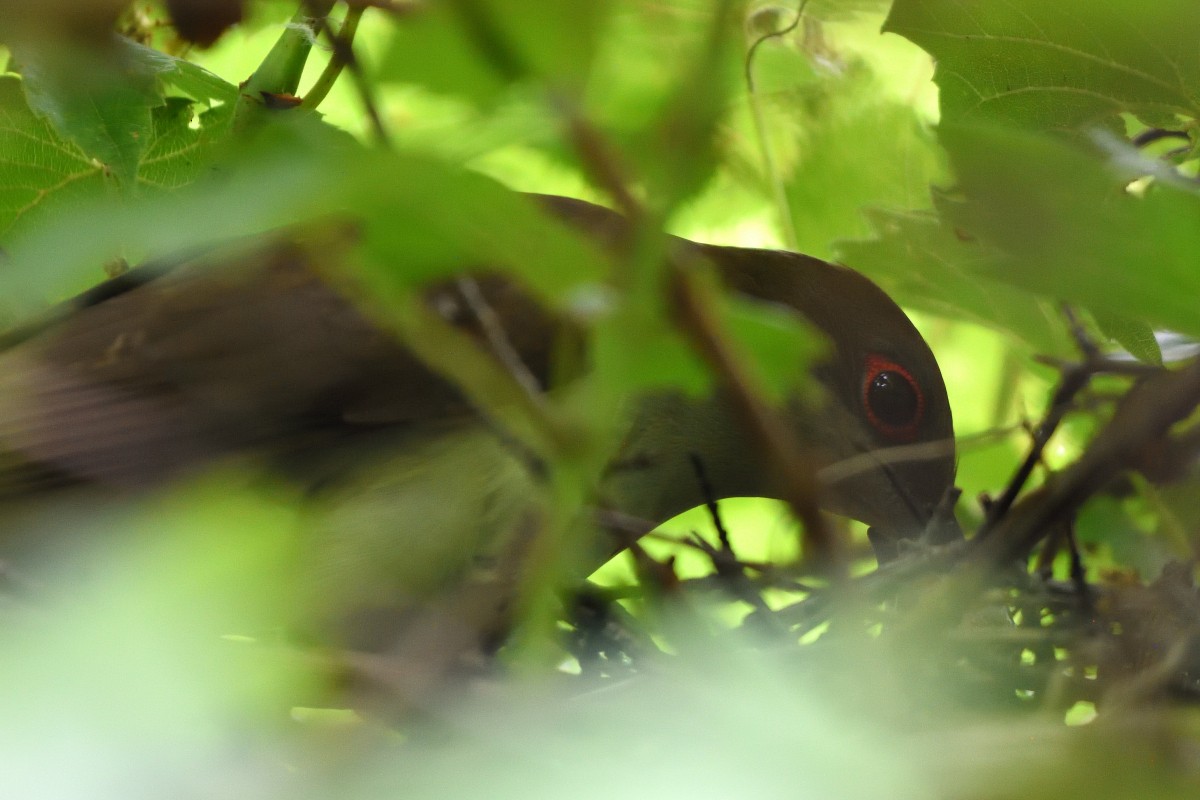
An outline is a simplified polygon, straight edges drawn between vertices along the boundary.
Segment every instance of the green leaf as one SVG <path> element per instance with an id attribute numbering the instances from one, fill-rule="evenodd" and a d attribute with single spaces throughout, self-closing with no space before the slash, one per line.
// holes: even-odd
<path id="1" fill-rule="evenodd" d="M 81 736 L 97 748 L 85 760 L 108 765 L 120 763 L 135 752 L 186 767 L 221 757 L 221 731 L 240 725 L 269 727 L 300 692 L 316 691 L 316 676 L 309 668 L 269 655 L 269 647 L 250 638 L 295 622 L 299 606 L 294 596 L 298 513 L 279 493 L 253 492 L 251 476 L 226 473 L 206 481 L 125 503 L 106 502 L 93 495 L 14 518 L 10 508 L 5 534 L 18 527 L 44 540 L 69 529 L 77 536 L 48 563 L 36 563 L 38 601 L 54 611 L 46 617 L 35 603 L 15 604 L 5 610 L 0 677 L 6 687 L 0 697 L 5 720 L 20 719 L 30 737 L 18 745 L 9 722 L 0 733 L 8 753 L 16 745 L 22 767 L 15 780 L 39 796 L 50 783 L 72 795 L 84 787 L 77 772 L 62 780 L 49 778 L 50 752 L 34 742 Z M 114 797 L 109 780 L 96 771 L 85 793 L 93 797 Z M 61 709 L 71 707 L 71 734 L 62 725 Z M 86 773 L 83 761 L 67 758 Z"/>
<path id="2" fill-rule="evenodd" d="M 385 81 L 417 84 L 435 92 L 458 95 L 480 106 L 487 106 L 496 103 L 507 87 L 507 81 L 490 66 L 465 38 L 447 4 L 440 3 L 428 9 L 417 18 L 397 26 L 380 68 L 379 77 Z"/>
<path id="3" fill-rule="evenodd" d="M 1200 27 L 1200 5 L 1190 0 L 1159 0 L 1150 4 L 1125 0 L 1009 0 L 983 3 L 958 0 L 896 0 L 884 29 L 905 36 L 928 51 L 937 61 L 936 81 L 940 89 L 943 119 L 950 122 L 994 121 L 1040 129 L 1077 130 L 1095 124 L 1116 125 L 1119 111 L 1200 116 L 1200 59 L 1196 59 L 1196 32 Z"/>
<path id="4" fill-rule="evenodd" d="M 1151 326 L 1142 321 L 1119 315 L 1103 312 L 1095 312 L 1094 317 L 1102 333 L 1119 344 L 1141 362 L 1159 366 L 1163 365 L 1163 354 Z"/>
<path id="5" fill-rule="evenodd" d="M 344 209 L 352 213 L 365 224 L 363 242 L 385 287 L 412 288 L 470 265 L 502 270 L 518 278 L 553 306 L 570 306 L 577 288 L 603 279 L 609 272 L 607 259 L 577 232 L 546 216 L 531 199 L 515 193 L 492 180 L 433 159 L 400 155 L 379 155 L 364 152 L 352 155 L 342 174 L 323 187 L 322 197 L 313 198 L 314 211 Z"/>
<path id="6" fill-rule="evenodd" d="M 728 293 L 717 286 L 715 280 L 700 293 L 700 301 L 711 304 L 719 332 L 745 368 L 753 389 L 761 391 L 766 400 L 777 403 L 797 396 L 810 386 L 809 366 L 828 349 L 824 337 L 805 320 L 788 309 Z M 697 397 L 711 391 L 714 375 L 670 319 L 657 308 L 638 307 L 636 297 L 630 307 L 596 325 L 594 340 L 596 373 L 630 396 L 646 391 L 669 390 Z"/>
<path id="7" fill-rule="evenodd" d="M 164 85 L 173 87 L 195 100 L 207 103 L 231 103 L 238 99 L 238 88 L 199 65 L 124 38 L 114 40 L 118 55 L 142 66 L 142 70 L 154 74 Z"/>
<path id="8" fill-rule="evenodd" d="M 77 204 L 86 198 L 95 197 L 105 194 L 107 182 L 104 170 L 75 145 L 61 140 L 48 122 L 35 116 L 26 103 L 19 78 L 0 75 L 0 240 L 7 242 L 20 231 L 58 209 Z"/>
<path id="9" fill-rule="evenodd" d="M 718 132 L 741 82 L 741 47 L 731 1 L 677 0 L 666 15 L 660 7 L 634 3 L 621 5 L 600 51 L 585 94 L 585 111 L 618 146 L 617 167 L 631 166 L 630 177 L 644 185 L 647 198 L 665 214 L 708 182 L 718 166 L 721 142 Z"/>
<path id="10" fill-rule="evenodd" d="M 486 178 L 431 159 L 369 152 L 313 118 L 298 118 L 268 130 L 224 164 L 221 172 L 171 194 L 160 193 L 115 204 L 96 194 L 11 242 L 11 272 L 6 301 L 25 304 L 73 285 L 81 275 L 116 256 L 160 254 L 314 219 L 353 219 L 360 230 L 364 252 L 372 264 L 365 274 L 381 281 L 376 289 L 413 287 L 467 265 L 506 270 L 557 307 L 570 306 L 578 297 L 572 291 L 607 274 L 607 262 L 588 241 L 541 214 L 531 201 Z M 186 138 L 171 121 L 176 134 L 163 139 L 164 161 L 182 161 L 203 144 Z M 178 178 L 196 166 L 167 165 Z"/>
<path id="11" fill-rule="evenodd" d="M 839 259 L 873 279 L 902 305 L 946 317 L 967 320 L 1014 336 L 1039 353 L 1066 354 L 1072 349 L 1054 310 L 1040 297 L 985 276 L 986 271 L 1003 256 L 962 231 L 946 225 L 933 212 L 897 212 L 875 211 L 867 213 L 876 234 L 874 239 L 838 242 Z"/>
<path id="12" fill-rule="evenodd" d="M 112 179 L 107 170 L 73 143 L 60 138 L 50 123 L 36 116 L 26 104 L 19 79 L 12 75 L 0 77 L 0 238 L 11 240 L 39 219 L 88 200 L 119 201 L 112 191 Z M 173 189 L 193 181 L 211 167 L 217 145 L 225 139 L 233 104 L 220 105 L 196 116 L 194 102 L 181 98 L 169 98 L 150 112 L 151 128 L 138 161 L 137 184 L 144 189 Z"/>
<path id="13" fill-rule="evenodd" d="M 234 108 L 233 103 L 221 105 L 197 114 L 195 103 L 188 99 L 169 97 L 164 104 L 152 111 L 152 136 L 139 165 L 138 185 L 146 189 L 173 189 L 189 184 L 210 170 L 222 143 L 228 134 Z"/>
<path id="14" fill-rule="evenodd" d="M 198 101 L 209 103 L 233 104 L 239 96 L 237 87 L 197 64 L 178 58 L 170 58 L 170 68 L 162 71 L 159 76 L 164 83 Z"/>
<path id="15" fill-rule="evenodd" d="M 543 150 L 555 163 L 574 163 L 589 157 L 592 175 L 598 161 L 619 173 L 665 213 L 708 181 L 718 162 L 717 131 L 740 75 L 737 25 L 731 13 L 732 1 L 715 4 L 702 0 L 678 0 L 669 14 L 640 4 L 618 4 L 614 14 L 608 14 L 608 4 L 463 2 L 432 5 L 397 27 L 381 71 L 386 80 L 410 84 L 409 89 L 453 95 L 472 105 L 481 115 L 436 106 L 430 112 L 445 131 L 438 137 L 459 152 L 477 150 L 481 143 L 518 140 Z M 588 132 L 599 131 L 605 152 L 580 153 L 576 141 L 566 141 L 561 133 L 564 110 L 571 112 L 580 104 Z M 411 131 L 431 124 L 425 119 L 417 119 L 398 134 L 411 140 Z M 428 101 L 418 97 L 414 108 L 429 109 Z"/>
<path id="16" fill-rule="evenodd" d="M 721 305 L 722 323 L 740 357 L 763 390 L 768 401 L 780 403 L 811 386 L 809 367 L 828 350 L 823 336 L 800 316 L 781 307 L 734 296 L 725 296 Z"/>
<path id="17" fill-rule="evenodd" d="M 23 121 L 20 125 L 50 148 L 61 149 L 69 141 L 71 175 L 79 171 L 81 159 L 90 170 L 111 174 L 125 188 L 135 185 L 179 186 L 194 178 L 201 163 L 194 150 L 200 142 L 214 143 L 227 130 L 228 112 L 203 113 L 194 125 L 191 114 L 183 115 L 183 105 L 163 97 L 166 85 L 200 102 L 216 107 L 231 106 L 237 98 L 237 88 L 201 67 L 124 39 L 115 39 L 110 50 L 65 54 L 51 49 L 46 54 L 17 49 L 22 58 L 23 88 L 30 108 L 48 124 L 40 128 Z M 13 98 L 4 99 L 14 124 L 23 117 Z M 27 185 L 42 193 L 56 190 L 56 183 L 42 182 Z"/>
<path id="18" fill-rule="evenodd" d="M 691 396 L 700 396 L 712 387 L 712 374 L 679 333 L 665 319 L 647 314 L 628 313 L 622 313 L 600 321 L 593 327 L 591 343 L 595 380 L 603 381 L 605 389 L 628 396 L 665 389 Z"/>
<path id="19" fill-rule="evenodd" d="M 800 250 L 829 258 L 834 239 L 868 236 L 871 231 L 866 208 L 920 208 L 929 206 L 929 185 L 944 179 L 943 157 L 930 130 L 911 107 L 879 99 L 879 93 L 868 72 L 862 75 L 866 80 L 825 81 L 820 110 L 795 124 L 803 132 L 797 161 L 786 179 L 786 189 Z"/>
<path id="20" fill-rule="evenodd" d="M 231 157 L 224 173 L 174 192 L 146 192 L 114 202 L 110 192 L 82 191 L 55 206 L 55 214 L 43 214 L 9 236 L 4 301 L 10 308 L 27 310 L 51 299 L 57 299 L 97 280 L 100 266 L 116 258 L 140 259 L 149 255 L 162 255 L 295 222 L 301 209 L 314 202 L 313 188 L 330 177 L 326 170 L 332 154 L 323 161 L 288 158 L 300 152 L 299 146 L 255 149 L 248 145 L 238 160 Z"/>
<path id="21" fill-rule="evenodd" d="M 587 75 L 608 10 L 608 2 L 565 2 L 545 3 L 538 0 L 458 0 L 430 5 L 397 27 L 382 64 L 381 79 L 419 84 L 435 91 L 459 95 L 485 107 L 498 101 L 511 84 L 531 79 L 539 80 L 554 88 L 577 92 Z"/>
<path id="22" fill-rule="evenodd" d="M 944 156 L 931 130 L 933 92 L 914 92 L 913 81 L 898 78 L 930 69 L 928 55 L 909 42 L 893 37 L 882 40 L 871 23 L 818 25 L 809 18 L 804 33 L 765 41 L 756 49 L 753 67 L 755 94 L 738 103 L 723 122 L 721 135 L 722 159 L 717 182 L 707 188 L 700 204 L 725 212 L 719 227 L 730 228 L 736 216 L 761 223 L 763 206 L 780 225 L 776 241 L 822 258 L 831 258 L 835 239 L 868 237 L 872 231 L 862 210 L 872 207 L 916 208 L 929 206 L 929 185 L 945 180 Z M 889 41 L 884 61 L 873 50 L 882 41 Z M 730 184 L 735 184 L 741 196 L 732 196 Z M 781 217 L 785 204 L 789 219 Z"/>
<path id="23" fill-rule="evenodd" d="M 943 125 L 942 134 L 966 201 L 949 212 L 960 228 L 998 246 L 1007 257 L 981 264 L 978 272 L 1058 299 L 1079 303 L 1096 313 L 1139 319 L 1154 326 L 1200 335 L 1200 272 L 1196 268 L 1195 255 L 1200 249 L 1200 193 L 1193 184 L 1163 174 L 1140 197 L 1126 190 L 1132 174 L 1155 165 L 1136 161 L 1137 153 L 1115 147 L 1112 161 L 1046 134 L 1032 134 L 992 127 Z"/>
<path id="24" fill-rule="evenodd" d="M 163 103 L 159 74 L 171 69 L 170 60 L 147 48 L 126 46 L 118 40 L 112 47 L 101 49 L 73 49 L 47 48 L 39 51 L 22 44 L 13 51 L 20 61 L 25 92 L 30 108 L 49 122 L 60 137 L 72 143 L 114 175 L 120 185 L 130 188 L 134 183 L 141 157 L 153 131 L 151 109 Z"/>

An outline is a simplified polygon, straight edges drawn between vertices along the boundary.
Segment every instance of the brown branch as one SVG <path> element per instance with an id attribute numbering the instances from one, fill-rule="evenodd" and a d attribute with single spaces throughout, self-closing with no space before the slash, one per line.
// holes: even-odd
<path id="1" fill-rule="evenodd" d="M 1032 494 L 1001 522 L 995 524 L 989 537 L 973 539 L 975 554 L 988 564 L 1001 564 L 1022 557 L 1046 535 L 1056 521 L 1071 517 L 1085 501 L 1127 469 L 1136 466 L 1146 448 L 1160 444 L 1173 425 L 1189 416 L 1200 403 L 1200 364 L 1199 360 L 1178 371 L 1163 371 L 1136 384 L 1119 403 L 1113 417 L 1076 462 L 1058 474 L 1054 481 Z"/>
<path id="2" fill-rule="evenodd" d="M 314 14 L 314 21 L 318 30 L 328 38 L 333 49 L 333 59 L 341 63 L 350 73 L 353 83 L 377 141 L 382 147 L 391 148 L 391 140 L 378 109 L 373 87 L 363 71 L 361 63 L 357 57 L 351 40 L 355 25 L 341 32 L 334 32 L 326 14 L 317 14 L 317 10 L 332 4 L 316 0 L 306 0 L 306 4 Z"/>
<path id="3" fill-rule="evenodd" d="M 1062 365 L 1062 377 L 1043 420 L 1033 431 L 1033 440 L 1027 455 L 999 498 L 991 502 L 986 513 L 986 519 L 975 536 L 978 540 L 990 535 L 997 523 L 1007 515 L 1016 498 L 1027 482 L 1034 469 L 1041 461 L 1045 447 L 1067 414 L 1076 408 L 1076 398 L 1096 374 L 1117 372 L 1116 363 L 1104 356 L 1088 335 L 1078 318 L 1069 306 L 1063 305 L 1063 311 L 1077 346 L 1083 357 L 1081 362 Z M 1136 370 L 1121 368 L 1121 373 L 1144 377 L 1162 372 L 1159 367 L 1147 368 L 1139 366 Z"/>
<path id="4" fill-rule="evenodd" d="M 322 103 L 337 81 L 347 63 L 336 50 L 318 79 L 306 93 L 299 107 L 306 110 L 314 110 Z M 350 7 L 339 31 L 338 36 L 344 45 L 343 49 L 351 46 L 364 10 L 362 7 Z"/>
<path id="5" fill-rule="evenodd" d="M 804 552 L 832 576 L 844 578 L 846 566 L 841 544 L 829 530 L 819 510 L 819 483 L 815 469 L 799 448 L 796 433 L 783 417 L 762 401 L 749 374 L 730 347 L 709 303 L 703 297 L 694 272 L 684 264 L 676 264 L 671 277 L 672 302 L 677 324 L 694 349 L 710 368 L 727 394 L 754 447 L 766 456 L 779 482 L 781 496 L 803 524 Z"/>

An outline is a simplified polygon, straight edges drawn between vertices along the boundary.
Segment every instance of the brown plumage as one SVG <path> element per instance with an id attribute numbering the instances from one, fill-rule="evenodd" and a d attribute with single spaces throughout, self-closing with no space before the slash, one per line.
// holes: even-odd
<path id="1" fill-rule="evenodd" d="M 66 483 L 145 488 L 221 458 L 251 454 L 307 480 L 328 482 L 333 469 L 393 448 L 407 459 L 396 475 L 416 474 L 416 465 L 435 452 L 489 450 L 495 476 L 511 473 L 503 447 L 480 443 L 491 437 L 459 393 L 324 281 L 305 250 L 279 240 L 231 246 L 168 268 L 144 267 L 86 293 L 37 326 L 10 336 L 12 343 L 0 359 L 0 499 Z M 801 443 L 829 480 L 825 506 L 885 530 L 889 539 L 917 535 L 954 477 L 953 431 L 945 388 L 933 354 L 902 311 L 869 280 L 848 269 L 795 253 L 704 245 L 673 238 L 672 246 L 708 260 L 733 291 L 801 313 L 830 337 L 834 350 L 817 371 L 828 401 L 816 411 L 794 404 L 787 410 Z M 776 482 L 719 394 L 699 401 L 670 394 L 643 399 L 617 464 L 599 494 L 617 509 L 656 522 L 704 501 L 689 458 L 700 457 L 717 496 L 772 495 Z M 501 276 L 482 276 L 478 283 L 523 362 L 543 385 L 551 384 L 555 343 L 578 332 Z M 609 247 L 619 247 L 628 224 L 613 211 L 567 198 L 536 197 L 548 211 Z M 453 324 L 482 337 L 452 281 L 429 289 L 426 301 Z M 370 547 L 349 537 L 340 558 L 386 563 L 387 531 L 372 531 Z M 386 494 L 417 498 L 444 485 L 407 477 Z M 439 539 L 443 508 L 427 507 L 419 535 Z M 520 503 L 497 502 L 491 485 L 484 506 L 520 515 Z M 378 525 L 384 514 L 368 514 L 364 525 Z"/>
<path id="2" fill-rule="evenodd" d="M 70 312 L 0 355 L 0 448 L 65 479 L 138 486 L 159 481 L 208 459 L 252 448 L 287 451 L 319 446 L 375 428 L 449 419 L 471 413 L 457 392 L 323 282 L 301 249 L 274 241 L 197 258 L 170 269 L 147 267 L 98 287 L 67 306 Z M 797 418 L 802 437 L 828 460 L 921 441 L 948 443 L 942 455 L 895 466 L 892 493 L 924 515 L 953 478 L 952 424 L 943 382 L 932 353 L 900 309 L 871 282 L 852 271 L 794 253 L 675 242 L 710 259 L 732 290 L 796 310 L 829 335 L 836 351 L 817 375 L 832 393 L 841 422 Z M 499 311 L 508 337 L 534 375 L 546 383 L 555 339 L 563 324 L 510 282 L 492 277 L 481 282 L 489 306 Z M 891 436 L 869 422 L 864 405 L 864 371 L 871 356 L 881 356 L 908 371 L 924 396 L 920 423 L 902 436 Z M 538 199 L 555 214 L 613 247 L 620 239 L 625 221 L 605 208 L 565 198 L 543 197 Z M 429 290 L 428 300 L 454 323 L 471 330 L 478 326 L 450 283 Z M 762 493 L 754 469 L 749 467 L 716 484 L 719 493 Z M 888 521 L 876 510 L 843 508 L 877 525 Z M 897 498 L 870 498 L 880 508 L 898 508 Z M 696 430 L 697 437 L 723 434 Z"/>

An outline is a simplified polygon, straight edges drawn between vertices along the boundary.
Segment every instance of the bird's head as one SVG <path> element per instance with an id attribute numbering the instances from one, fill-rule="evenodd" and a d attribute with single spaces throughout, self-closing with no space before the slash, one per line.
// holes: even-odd
<path id="1" fill-rule="evenodd" d="M 716 247 L 710 254 L 731 286 L 745 295 L 791 307 L 815 325 L 828 338 L 830 349 L 814 371 L 825 395 L 815 411 L 810 404 L 792 403 L 791 418 L 818 466 L 828 510 L 868 523 L 885 542 L 919 536 L 954 479 L 956 464 L 951 411 L 943 378 L 932 351 L 905 313 L 873 282 L 853 270 L 794 253 Z"/>
<path id="2" fill-rule="evenodd" d="M 956 464 L 951 411 L 940 369 L 927 343 L 900 307 L 868 278 L 850 269 L 793 252 L 699 244 L 675 238 L 685 260 L 709 261 L 730 291 L 754 300 L 774 304 L 798 313 L 825 335 L 830 347 L 813 372 L 825 392 L 817 405 L 798 397 L 788 403 L 788 415 L 804 453 L 811 458 L 823 486 L 822 505 L 826 510 L 870 524 L 881 559 L 901 540 L 920 536 L 954 479 Z M 777 486 L 763 454 L 755 452 L 720 400 L 688 404 L 675 398 L 652 404 L 633 440 L 642 451 L 630 453 L 632 463 L 655 464 L 657 475 L 631 475 L 616 492 L 654 522 L 710 498 L 700 497 L 686 462 L 689 455 L 701 454 L 716 498 L 741 495 L 772 496 Z M 629 232 L 622 216 L 597 206 L 563 198 L 543 197 L 538 199 L 558 216 L 608 246 L 618 245 Z M 935 541 L 962 535 L 954 530 L 934 530 Z"/>

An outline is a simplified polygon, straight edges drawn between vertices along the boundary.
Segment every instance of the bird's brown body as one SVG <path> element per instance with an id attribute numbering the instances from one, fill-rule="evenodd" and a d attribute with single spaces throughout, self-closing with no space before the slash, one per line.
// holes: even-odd
<path id="1" fill-rule="evenodd" d="M 328 466 L 363 450 L 410 447 L 418 455 L 445 430 L 472 425 L 475 414 L 457 390 L 325 282 L 303 250 L 277 242 L 197 259 L 172 269 L 135 271 L 84 295 L 0 355 L 0 497 L 19 495 L 44 487 L 78 484 L 142 488 L 218 460 L 251 452 L 298 472 L 327 477 Z M 787 252 L 709 246 L 673 239 L 673 247 L 710 261 L 730 290 L 803 314 L 830 337 L 834 349 L 816 372 L 828 395 L 823 410 L 790 409 L 798 438 L 819 468 L 859 457 L 866 466 L 845 472 L 827 488 L 826 507 L 905 537 L 918 534 L 954 477 L 951 413 L 939 369 L 923 339 L 900 309 L 870 281 L 850 270 Z M 702 459 L 716 496 L 771 495 L 776 484 L 719 395 L 702 401 L 667 395 L 646 399 L 634 416 L 621 462 L 645 464 L 643 471 L 615 470 L 601 493 L 622 511 L 657 522 L 704 500 L 689 464 L 693 455 Z M 476 282 L 524 365 L 547 390 L 554 390 L 554 349 L 572 327 L 509 281 L 482 272 Z M 621 241 L 628 224 L 612 211 L 566 198 L 538 197 L 548 211 L 612 249 Z M 452 281 L 429 289 L 426 301 L 446 319 L 483 339 L 479 324 Z M 924 443 L 941 446 L 918 457 L 888 459 L 886 452 Z"/>

